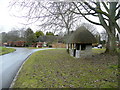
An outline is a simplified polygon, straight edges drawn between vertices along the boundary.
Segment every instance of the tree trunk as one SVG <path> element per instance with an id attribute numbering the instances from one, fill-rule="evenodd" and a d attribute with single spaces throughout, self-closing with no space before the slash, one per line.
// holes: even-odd
<path id="1" fill-rule="evenodd" d="M 109 44 L 107 49 L 106 47 L 106 52 L 110 53 L 111 54 L 116 54 L 117 52 L 116 40 L 117 40 L 115 36 L 115 23 L 111 22 L 115 20 L 115 16 L 116 12 L 115 11 L 117 3 L 113 2 L 110 2 L 110 8 L 109 12 L 110 16 L 108 17 L 110 17 L 109 24 L 108 37 L 109 38 L 108 43 Z"/>
<path id="2" fill-rule="evenodd" d="M 107 36 L 109 37 L 108 40 L 108 41 L 106 45 L 106 49 L 105 53 L 116 54 L 117 52 L 116 39 L 116 37 L 112 34 Z"/>
<path id="3" fill-rule="evenodd" d="M 110 36 L 108 34 L 108 38 L 106 44 L 106 49 L 105 53 L 109 53 L 109 48 L 110 48 L 109 44 L 110 40 L 109 38 Z"/>
<path id="4" fill-rule="evenodd" d="M 66 23 L 66 28 L 68 32 L 68 37 L 70 33 L 69 30 L 68 25 Z M 68 47 L 67 51 L 69 55 L 69 49 L 70 51 L 69 47 L 70 49 L 69 44 L 68 42 Z"/>

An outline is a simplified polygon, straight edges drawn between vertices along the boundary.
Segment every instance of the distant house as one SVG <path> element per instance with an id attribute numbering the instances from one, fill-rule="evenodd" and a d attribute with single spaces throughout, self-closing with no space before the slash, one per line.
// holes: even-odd
<path id="1" fill-rule="evenodd" d="M 7 46 L 18 47 L 24 47 L 26 43 L 26 41 L 9 41 L 5 44 L 3 45 Z"/>
<path id="2" fill-rule="evenodd" d="M 38 48 L 42 48 L 43 44 L 43 42 L 37 42 L 36 48 L 37 47 Z"/>
<path id="3" fill-rule="evenodd" d="M 80 27 L 75 31 L 71 34 L 70 35 L 68 38 L 67 43 L 67 50 L 69 46 L 69 51 L 70 55 L 76 57 L 76 58 L 80 58 L 81 56 L 90 55 L 92 51 L 92 43 L 96 43 L 96 39 L 95 38 L 91 33 L 92 32 L 89 32 L 86 28 L 82 26 L 83 27 Z"/>
<path id="4" fill-rule="evenodd" d="M 15 47 L 24 47 L 26 42 L 27 41 L 15 41 L 14 44 Z"/>

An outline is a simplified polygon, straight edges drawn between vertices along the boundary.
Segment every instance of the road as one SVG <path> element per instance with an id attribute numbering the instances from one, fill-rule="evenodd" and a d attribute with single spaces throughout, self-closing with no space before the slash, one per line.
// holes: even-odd
<path id="1" fill-rule="evenodd" d="M 9 88 L 11 83 L 20 67 L 26 59 L 28 56 L 37 51 L 42 50 L 48 49 L 50 48 L 39 49 L 35 49 L 21 48 L 14 48 L 17 50 L 15 52 L 7 54 L 0 56 L 0 89 L 1 90 L 1 88 Z"/>

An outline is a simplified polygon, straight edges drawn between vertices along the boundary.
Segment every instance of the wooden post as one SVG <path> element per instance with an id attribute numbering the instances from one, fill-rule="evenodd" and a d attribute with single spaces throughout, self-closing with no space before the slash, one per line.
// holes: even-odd
<path id="1" fill-rule="evenodd" d="M 76 54 L 76 44 L 74 44 L 73 54 L 74 58 Z"/>
<path id="2" fill-rule="evenodd" d="M 66 44 L 67 51 L 69 54 L 69 44 L 70 43 Z"/>
<path id="3" fill-rule="evenodd" d="M 75 57 L 78 58 L 80 58 L 80 44 L 76 44 L 76 53 Z"/>

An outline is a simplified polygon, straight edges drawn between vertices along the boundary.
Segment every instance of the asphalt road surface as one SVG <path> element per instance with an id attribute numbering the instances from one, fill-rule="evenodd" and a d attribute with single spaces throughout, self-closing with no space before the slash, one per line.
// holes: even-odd
<path id="1" fill-rule="evenodd" d="M 45 50 L 50 48 L 33 49 L 23 48 L 16 48 L 15 47 L 16 51 L 11 53 L 0 56 L 0 90 L 3 88 L 9 88 L 12 82 L 12 81 L 14 78 L 20 67 L 29 55 L 30 55 L 35 52 L 41 50 Z"/>

